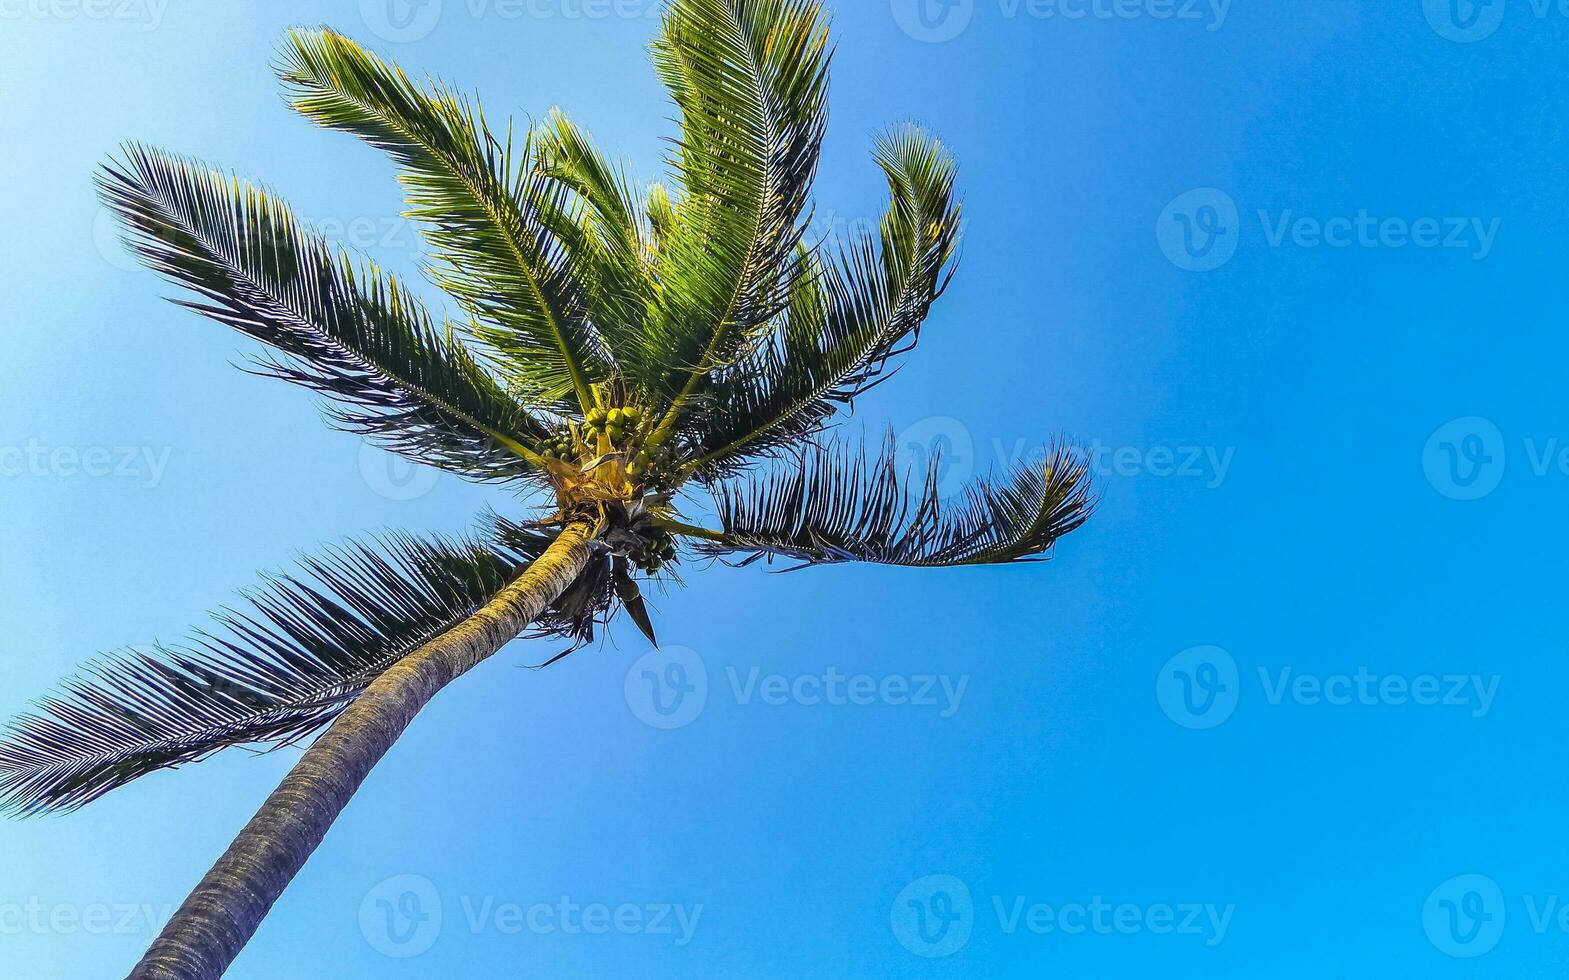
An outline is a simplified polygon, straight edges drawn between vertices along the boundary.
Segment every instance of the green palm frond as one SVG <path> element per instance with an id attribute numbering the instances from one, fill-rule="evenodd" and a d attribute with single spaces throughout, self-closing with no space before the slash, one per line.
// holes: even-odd
<path id="1" fill-rule="evenodd" d="M 670 196 L 668 189 L 656 181 L 649 186 L 645 203 L 645 211 L 650 233 L 649 247 L 652 259 L 656 259 L 670 237 L 678 220 L 675 203 Z"/>
<path id="2" fill-rule="evenodd" d="M 500 361 L 527 398 L 585 410 L 593 404 L 590 385 L 609 371 L 590 321 L 574 255 L 550 230 L 571 196 L 571 188 L 542 171 L 531 137 L 516 146 L 510 133 L 494 135 L 478 108 L 434 81 L 420 86 L 402 71 L 333 31 L 292 31 L 278 70 L 296 110 L 324 127 L 348 132 L 388 152 L 404 168 L 400 178 L 409 197 L 410 216 L 422 222 L 438 262 L 436 280 L 484 324 L 478 333 L 497 348 Z"/>
<path id="3" fill-rule="evenodd" d="M 0 808 L 25 813 L 74 809 L 147 773 L 203 759 L 217 750 L 235 745 L 280 746 L 301 739 L 328 723 L 372 681 L 408 653 L 474 614 L 549 544 L 549 537 L 455 541 L 396 534 L 372 544 L 350 542 L 319 557 L 302 559 L 298 573 L 266 578 L 261 587 L 243 592 L 244 606 L 215 613 L 216 630 L 197 633 L 186 645 L 127 651 L 93 663 L 0 735 Z"/>
<path id="4" fill-rule="evenodd" d="M 653 282 L 647 265 L 649 236 L 625 171 L 605 160 L 588 136 L 561 113 L 553 110 L 534 134 L 541 172 L 572 190 L 572 197 L 561 211 L 551 216 L 550 229 L 574 258 L 575 271 L 583 286 L 589 318 L 624 376 L 642 385 L 657 380 L 668 367 L 662 352 L 649 345 L 645 326 L 653 296 Z"/>
<path id="5" fill-rule="evenodd" d="M 813 433 L 840 408 L 881 380 L 892 359 L 913 345 L 930 308 L 951 277 L 959 239 L 960 207 L 955 198 L 956 167 L 942 144 L 917 127 L 904 127 L 879 139 L 875 158 L 887 176 L 892 201 L 881 225 L 880 243 L 866 234 L 822 270 L 812 262 L 802 262 L 787 308 L 773 337 L 752 356 L 718 378 L 702 412 L 695 416 L 698 470 L 726 472 L 749 457 L 795 442 Z"/>
<path id="6" fill-rule="evenodd" d="M 794 249 L 799 241 L 826 121 L 826 84 L 830 58 L 826 22 L 819 5 L 809 0 L 672 0 L 654 45 L 654 64 L 680 110 L 683 130 L 672 161 L 683 190 L 680 211 L 683 220 L 670 226 L 659 253 L 660 313 L 650 324 L 650 339 L 673 368 L 661 393 L 675 405 L 663 430 L 668 431 L 709 370 L 731 362 L 781 305 Z"/>
<path id="7" fill-rule="evenodd" d="M 716 486 L 714 495 L 724 540 L 698 541 L 699 550 L 712 555 L 742 554 L 746 561 L 778 556 L 813 564 L 853 561 L 924 567 L 1010 563 L 1045 558 L 1058 539 L 1082 525 L 1094 507 L 1087 465 L 1080 455 L 1064 445 L 1050 448 L 1038 466 L 1022 466 L 998 480 L 980 479 L 949 501 L 940 492 L 941 455 L 933 454 L 923 474 L 901 473 L 891 437 L 877 460 L 839 444 L 808 448 L 791 464 L 781 463 L 771 472 Z"/>
<path id="8" fill-rule="evenodd" d="M 124 161 L 108 165 L 100 177 L 101 193 L 126 226 L 131 246 L 148 266 L 203 298 L 178 302 L 258 339 L 290 357 L 264 362 L 263 371 L 327 395 L 329 417 L 343 428 L 374 437 L 392 451 L 482 480 L 511 479 L 535 472 L 527 458 L 541 431 L 540 423 L 508 396 L 455 339 L 438 329 L 418 303 L 397 282 L 369 265 L 358 268 L 319 237 L 302 230 L 288 207 L 261 190 L 190 161 L 136 145 L 126 147 Z"/>

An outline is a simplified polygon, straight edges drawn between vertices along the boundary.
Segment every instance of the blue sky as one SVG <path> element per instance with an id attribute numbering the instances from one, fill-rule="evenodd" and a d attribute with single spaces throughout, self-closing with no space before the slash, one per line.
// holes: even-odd
<path id="1" fill-rule="evenodd" d="M 1561 621 L 1569 431 L 1563 391 L 1569 16 L 1541 0 L 1280 3 L 1261 0 L 867 0 L 839 5 L 832 120 L 818 193 L 817 229 L 840 234 L 879 214 L 884 193 L 867 152 L 880 126 L 916 118 L 941 133 L 961 162 L 967 226 L 961 270 L 901 376 L 860 403 L 852 428 L 892 425 L 912 452 L 941 441 L 954 452 L 953 480 L 1015 460 L 1057 433 L 1091 450 L 1105 499 L 1098 515 L 1042 566 L 930 572 L 850 566 L 787 574 L 691 567 L 688 588 L 659 599 L 660 653 L 629 629 L 541 674 L 521 669 L 557 648 L 520 642 L 440 696 L 381 765 L 232 970 L 231 976 L 950 977 L 1560 977 L 1569 958 L 1561 723 L 1569 675 Z M 91 172 L 122 139 L 144 139 L 262 179 L 323 230 L 407 273 L 421 261 L 387 162 L 349 138 L 319 131 L 284 108 L 267 63 L 286 26 L 326 21 L 407 65 L 483 92 L 490 112 L 566 110 L 645 179 L 658 176 L 671 113 L 645 57 L 654 5 L 644 0 L 455 0 L 218 4 L 181 0 L 0 0 L 0 237 L 8 343 L 0 364 L 0 712 L 10 715 L 94 653 L 180 634 L 299 549 L 380 527 L 457 530 L 508 495 L 410 471 L 324 427 L 302 392 L 234 371 L 247 344 L 160 299 L 170 291 L 119 253 L 92 195 Z M 235 753 L 140 781 L 75 815 L 0 825 L 0 975 L 27 979 L 117 976 L 287 769 L 293 756 Z M 683 703 L 655 685 L 673 665 L 700 687 Z"/>

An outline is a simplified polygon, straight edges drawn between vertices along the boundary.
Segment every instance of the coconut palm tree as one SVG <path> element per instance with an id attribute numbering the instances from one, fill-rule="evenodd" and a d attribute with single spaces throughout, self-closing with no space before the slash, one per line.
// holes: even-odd
<path id="1" fill-rule="evenodd" d="M 489 514 L 460 539 L 393 534 L 341 546 L 263 582 L 184 645 L 128 651 L 96 662 L 11 725 L 0 745 L 0 804 L 20 813 L 72 810 L 133 779 L 237 745 L 284 747 L 326 728 L 173 917 L 131 977 L 210 978 L 221 976 L 376 763 L 433 695 L 520 635 L 566 637 L 577 650 L 622 610 L 653 640 L 640 582 L 674 580 L 673 565 L 701 557 L 807 565 L 851 561 L 930 567 L 1037 560 L 1088 517 L 1092 502 L 1083 458 L 1062 445 L 952 497 L 939 493 L 939 459 L 902 467 L 890 442 L 868 453 L 830 430 L 853 399 L 887 377 L 951 277 L 960 223 L 953 162 L 941 144 L 916 127 L 891 131 L 875 147 L 892 199 L 878 230 L 841 242 L 808 241 L 809 197 L 824 131 L 830 51 L 825 16 L 810 0 L 671 0 L 652 57 L 680 112 L 681 133 L 670 155 L 671 182 L 642 192 L 559 112 L 522 132 L 490 125 L 477 105 L 437 81 L 420 82 L 332 30 L 291 31 L 276 67 L 295 110 L 389 152 L 433 254 L 432 277 L 462 313 L 439 322 L 404 284 L 305 231 L 287 206 L 264 190 L 180 156 L 133 144 L 101 172 L 101 191 L 142 260 L 188 292 L 177 302 L 271 347 L 255 370 L 319 393 L 330 421 L 419 463 L 519 490 L 519 514 Z"/>

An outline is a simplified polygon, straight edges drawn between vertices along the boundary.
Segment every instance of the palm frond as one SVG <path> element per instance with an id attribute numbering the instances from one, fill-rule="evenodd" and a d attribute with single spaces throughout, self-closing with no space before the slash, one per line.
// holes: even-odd
<path id="1" fill-rule="evenodd" d="M 302 229 L 287 206 L 263 191 L 188 160 L 133 144 L 125 149 L 125 161 L 108 165 L 98 180 L 104 198 L 125 224 L 131 246 L 148 266 L 203 298 L 178 302 L 265 343 L 289 357 L 263 362 L 263 372 L 304 386 L 328 396 L 328 416 L 341 427 L 370 436 L 402 455 L 485 480 L 510 479 L 535 472 L 526 457 L 543 431 L 539 422 L 506 394 L 451 335 L 438 329 L 423 308 L 401 285 L 369 264 L 358 267 L 319 237 Z"/>
<path id="2" fill-rule="evenodd" d="M 501 361 L 528 398 L 567 405 L 571 395 L 583 411 L 593 403 L 588 385 L 606 372 L 601 344 L 587 318 L 584 293 L 570 252 L 549 230 L 572 190 L 540 169 L 531 138 L 516 146 L 509 131 L 498 137 L 489 127 L 480 109 L 436 82 L 418 85 L 407 74 L 333 31 L 292 30 L 278 70 L 296 110 L 324 127 L 348 132 L 388 152 L 404 169 L 400 177 L 410 201 L 409 215 L 423 224 L 438 262 L 436 280 L 484 323 L 479 335 L 497 347 Z"/>
<path id="3" fill-rule="evenodd" d="M 646 263 L 648 236 L 626 173 L 603 157 L 588 136 L 561 113 L 554 109 L 535 133 L 536 151 L 542 173 L 568 187 L 573 194 L 563 209 L 549 216 L 551 231 L 573 257 L 574 268 L 585 294 L 585 305 L 596 332 L 624 376 L 643 386 L 657 379 L 668 368 L 663 353 L 651 347 L 644 327 L 653 298 L 653 281 Z"/>
<path id="4" fill-rule="evenodd" d="M 913 345 L 931 307 L 952 276 L 960 229 L 960 207 L 955 198 L 956 167 L 942 144 L 920 129 L 905 126 L 880 138 L 875 155 L 889 182 L 891 201 L 877 242 L 865 234 L 824 267 L 812 260 L 800 261 L 786 309 L 772 337 L 747 359 L 719 375 L 693 424 L 699 472 L 726 473 L 750 458 L 789 445 L 819 430 L 838 410 L 882 380 L 894 359 Z"/>
<path id="5" fill-rule="evenodd" d="M 373 680 L 405 655 L 471 616 L 548 546 L 548 537 L 516 535 L 505 541 L 422 539 L 397 533 L 372 544 L 352 542 L 301 562 L 297 573 L 267 577 L 261 586 L 243 593 L 244 606 L 215 613 L 216 629 L 197 633 L 186 645 L 126 651 L 91 664 L 0 735 L 0 808 L 25 813 L 75 809 L 147 773 L 203 759 L 219 749 L 234 745 L 281 746 L 303 738 L 328 723 Z"/>
<path id="6" fill-rule="evenodd" d="M 982 479 L 947 501 L 940 491 L 941 454 L 933 454 L 924 473 L 902 473 L 891 437 L 876 460 L 841 443 L 805 448 L 793 464 L 779 463 L 773 471 L 718 485 L 714 494 L 725 541 L 697 540 L 696 547 L 707 555 L 743 555 L 747 561 L 776 556 L 813 564 L 853 561 L 924 567 L 1010 563 L 1046 557 L 1058 539 L 1082 525 L 1094 506 L 1087 465 L 1079 454 L 1066 446 L 1051 447 L 1039 466 L 1021 466 L 999 479 Z"/>
<path id="7" fill-rule="evenodd" d="M 673 225 L 660 250 L 660 314 L 650 324 L 651 343 L 666 353 L 668 388 L 662 393 L 677 403 L 689 397 L 706 372 L 727 362 L 779 308 L 788 266 L 805 227 L 803 222 L 826 122 L 826 84 L 830 57 L 826 22 L 819 5 L 811 0 L 671 0 L 654 46 L 654 65 L 681 112 L 682 134 L 671 160 L 682 187 L 681 221 Z"/>

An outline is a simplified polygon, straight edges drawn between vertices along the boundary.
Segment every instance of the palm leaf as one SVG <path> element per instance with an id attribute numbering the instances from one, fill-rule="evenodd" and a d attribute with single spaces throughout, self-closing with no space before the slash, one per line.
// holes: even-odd
<path id="1" fill-rule="evenodd" d="M 504 541 L 425 540 L 398 533 L 373 544 L 349 542 L 319 558 L 304 558 L 297 573 L 266 578 L 261 587 L 243 593 L 244 607 L 215 613 L 216 631 L 197 633 L 187 645 L 127 651 L 93 663 L 30 713 L 15 720 L 0 741 L 0 808 L 26 813 L 74 809 L 147 773 L 199 760 L 228 745 L 286 745 L 324 726 L 390 665 L 475 613 L 548 545 L 549 537 L 519 535 Z"/>
<path id="2" fill-rule="evenodd" d="M 803 233 L 803 221 L 826 121 L 826 84 L 830 54 L 825 20 L 818 4 L 809 0 L 672 0 L 654 45 L 654 62 L 681 112 L 682 134 L 671 161 L 683 187 L 680 222 L 672 225 L 661 247 L 659 309 L 649 328 L 651 344 L 665 352 L 666 363 L 673 366 L 663 392 L 676 406 L 664 428 L 668 430 L 709 369 L 728 363 L 779 308 L 793 252 Z"/>
<path id="3" fill-rule="evenodd" d="M 190 161 L 136 145 L 125 148 L 125 161 L 108 165 L 100 178 L 101 193 L 127 227 L 131 246 L 150 267 L 203 298 L 179 303 L 261 340 L 289 357 L 264 362 L 263 371 L 328 395 L 330 418 L 346 429 L 372 436 L 394 451 L 480 479 L 511 479 L 534 471 L 526 456 L 542 431 L 541 424 L 498 387 L 456 340 L 438 330 L 422 307 L 396 281 L 368 265 L 358 268 L 319 237 L 302 229 L 287 206 L 260 190 Z"/>
<path id="4" fill-rule="evenodd" d="M 979 480 L 951 501 L 940 493 L 941 455 L 933 454 L 924 473 L 902 474 L 891 437 L 877 460 L 839 444 L 804 449 L 793 465 L 781 463 L 771 472 L 718 485 L 714 494 L 725 540 L 698 540 L 698 549 L 712 555 L 746 555 L 745 562 L 776 555 L 812 564 L 854 561 L 926 567 L 1007 563 L 1044 558 L 1059 538 L 1079 527 L 1089 516 L 1094 504 L 1085 461 L 1064 445 L 1050 448 L 1039 466 L 1023 466 L 997 480 Z"/>
<path id="5" fill-rule="evenodd" d="M 882 224 L 879 243 L 864 235 L 823 269 L 812 260 L 800 262 L 788 305 L 772 338 L 750 357 L 719 376 L 694 423 L 697 470 L 724 473 L 752 457 L 794 443 L 820 429 L 824 422 L 883 378 L 893 359 L 913 345 L 930 309 L 952 275 L 960 225 L 960 208 L 954 196 L 956 168 L 943 145 L 918 128 L 906 127 L 880 138 L 875 155 L 889 182 L 891 202 Z"/>
<path id="6" fill-rule="evenodd" d="M 543 172 L 530 139 L 515 147 L 511 134 L 494 135 L 479 109 L 434 81 L 421 87 L 400 70 L 333 31 L 292 30 L 278 70 L 296 110 L 324 127 L 348 132 L 388 152 L 404 169 L 400 177 L 410 200 L 410 216 L 422 222 L 438 262 L 437 281 L 485 324 L 479 334 L 498 349 L 501 360 L 527 398 L 556 403 L 573 396 L 583 411 L 593 403 L 589 385 L 606 372 L 600 343 L 588 321 L 583 290 L 571 254 L 549 230 L 557 213 L 566 207 L 571 188 Z"/>
<path id="7" fill-rule="evenodd" d="M 647 263 L 649 236 L 625 171 L 604 159 L 589 137 L 555 109 L 535 132 L 536 153 L 542 173 L 573 192 L 562 208 L 549 216 L 551 231 L 573 257 L 574 267 L 586 295 L 585 303 L 595 331 L 624 376 L 641 385 L 656 381 L 668 367 L 664 354 L 649 344 L 645 326 L 653 295 L 653 283 Z"/>

